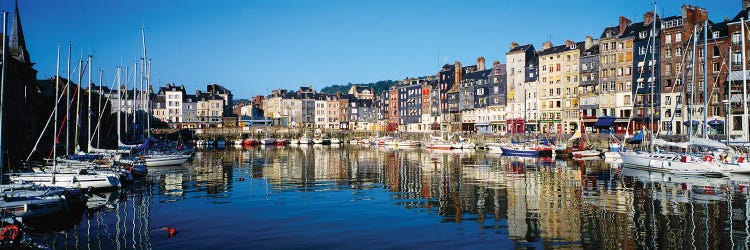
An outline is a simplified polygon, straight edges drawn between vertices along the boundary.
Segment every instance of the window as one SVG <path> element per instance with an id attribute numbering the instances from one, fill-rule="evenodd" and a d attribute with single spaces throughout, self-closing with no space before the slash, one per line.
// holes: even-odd
<path id="1" fill-rule="evenodd" d="M 734 52 L 732 58 L 732 62 L 734 65 L 738 65 L 742 63 L 741 55 L 742 54 L 738 52 Z"/>
<path id="2" fill-rule="evenodd" d="M 719 69 L 719 65 L 720 66 L 718 62 L 714 62 L 716 63 L 713 63 L 712 71 L 716 73 L 718 73 Z"/>
<path id="3" fill-rule="evenodd" d="M 732 36 L 732 43 L 733 45 L 737 45 L 741 44 L 741 40 L 740 33 L 733 33 Z"/>
<path id="4" fill-rule="evenodd" d="M 672 57 L 671 56 L 671 49 L 666 49 L 665 53 L 665 57 L 668 58 Z"/>
<path id="5" fill-rule="evenodd" d="M 667 75 L 671 74 L 672 67 L 671 64 L 666 64 L 665 67 L 664 73 Z"/>
<path id="6" fill-rule="evenodd" d="M 673 35 L 669 34 L 667 35 L 666 36 L 665 43 L 669 44 L 670 42 L 671 44 L 672 37 L 672 36 Z"/>
<path id="7" fill-rule="evenodd" d="M 683 33 L 679 32 L 675 35 L 675 42 L 681 42 L 682 34 Z"/>
<path id="8" fill-rule="evenodd" d="M 675 49 L 675 56 L 680 57 L 682 52 L 681 47 L 679 47 Z"/>

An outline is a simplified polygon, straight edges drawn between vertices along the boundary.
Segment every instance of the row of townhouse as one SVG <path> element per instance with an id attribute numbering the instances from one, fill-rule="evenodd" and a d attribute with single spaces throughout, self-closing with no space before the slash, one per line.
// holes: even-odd
<path id="1" fill-rule="evenodd" d="M 332 130 L 350 130 L 373 131 L 381 129 L 378 125 L 379 112 L 375 109 L 374 94 L 372 87 L 354 86 L 345 94 L 325 94 L 319 93 L 311 87 L 302 87 L 296 91 L 281 89 L 273 90 L 271 94 L 262 100 L 262 113 L 265 118 L 272 120 L 274 125 L 286 127 L 319 129 L 323 131 Z"/>
<path id="2" fill-rule="evenodd" d="M 232 116 L 231 105 L 233 97 L 229 90 L 216 84 L 211 84 L 207 85 L 207 91 L 196 90 L 195 94 L 188 94 L 185 89 L 184 85 L 167 84 L 166 86 L 160 87 L 157 93 L 153 93 L 149 91 L 110 91 L 108 97 L 113 103 L 111 112 L 115 113 L 121 110 L 130 113 L 135 109 L 135 112 L 144 113 L 148 112 L 153 118 L 168 124 L 169 127 L 176 128 L 197 128 L 222 127 L 224 117 Z M 144 102 L 142 97 L 149 96 L 150 101 Z M 117 100 L 121 100 L 122 105 L 117 105 Z M 150 105 L 150 110 L 143 110 Z M 122 97 L 118 99 L 118 94 Z"/>
<path id="3" fill-rule="evenodd" d="M 544 42 L 538 51 L 532 44 L 520 45 L 514 42 L 505 56 L 506 64 L 494 62 L 491 69 L 486 69 L 483 57 L 478 58 L 476 65 L 464 66 L 459 62 L 444 65 L 435 76 L 404 79 L 374 98 L 380 111 L 379 121 L 389 129 L 412 132 L 425 132 L 437 130 L 489 133 L 522 133 L 532 131 L 547 133 L 572 133 L 580 122 L 589 130 L 606 129 L 620 134 L 646 128 L 666 134 L 682 134 L 691 128 L 696 131 L 704 127 L 711 134 L 724 134 L 727 129 L 733 135 L 747 134 L 748 121 L 743 121 L 742 84 L 743 66 L 742 43 L 748 48 L 748 31 L 742 32 L 741 27 L 747 28 L 747 23 L 750 1 L 742 0 L 742 10 L 733 18 L 727 18 L 717 23 L 708 19 L 708 11 L 697 6 L 683 5 L 681 15 L 661 17 L 650 11 L 645 13 L 642 21 L 635 23 L 622 15 L 614 26 L 604 28 L 598 38 L 588 36 L 581 42 L 568 40 L 563 44 L 555 46 L 551 41 Z M 704 113 L 707 118 L 704 126 Z"/>

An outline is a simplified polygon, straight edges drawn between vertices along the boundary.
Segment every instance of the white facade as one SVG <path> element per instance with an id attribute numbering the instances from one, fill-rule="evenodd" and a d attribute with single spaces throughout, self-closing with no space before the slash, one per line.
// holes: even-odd
<path id="1" fill-rule="evenodd" d="M 507 119 L 516 118 L 523 118 L 524 110 L 523 108 L 525 100 L 524 88 L 525 74 L 525 58 L 526 56 L 525 51 L 517 51 L 512 53 L 506 54 L 506 67 L 507 73 L 506 77 L 507 81 L 507 98 L 506 111 L 508 115 Z"/>
<path id="2" fill-rule="evenodd" d="M 183 122 L 182 104 L 184 95 L 183 91 L 170 90 L 172 89 L 164 91 L 165 99 L 165 103 L 167 111 L 167 122 Z"/>

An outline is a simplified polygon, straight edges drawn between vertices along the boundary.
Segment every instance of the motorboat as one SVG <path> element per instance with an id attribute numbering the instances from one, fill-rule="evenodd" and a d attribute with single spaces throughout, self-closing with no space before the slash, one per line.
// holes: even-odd
<path id="1" fill-rule="evenodd" d="M 154 167 L 176 165 L 180 165 L 188 161 L 190 157 L 189 155 L 185 155 L 177 153 L 173 153 L 169 154 L 147 154 L 139 156 L 139 159 L 144 160 L 146 167 Z"/>
<path id="2" fill-rule="evenodd" d="M 119 175 L 111 171 L 93 171 L 86 169 L 78 169 L 78 170 L 51 172 L 38 172 L 16 173 L 10 174 L 11 181 L 18 183 L 32 183 L 43 186 L 50 186 L 70 188 L 89 189 L 98 189 L 119 188 L 121 184 L 119 179 Z"/>

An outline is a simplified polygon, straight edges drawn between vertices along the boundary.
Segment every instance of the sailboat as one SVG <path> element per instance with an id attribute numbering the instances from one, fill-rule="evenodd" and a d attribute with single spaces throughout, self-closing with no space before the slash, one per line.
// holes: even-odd
<path id="1" fill-rule="evenodd" d="M 655 147 L 666 147 L 679 148 L 682 152 L 678 153 L 674 152 L 662 152 L 651 150 L 653 152 L 620 152 L 624 165 L 634 168 L 652 171 L 680 173 L 705 174 L 711 175 L 715 174 L 742 173 L 750 173 L 750 163 L 746 162 L 743 156 L 738 156 L 734 150 L 726 145 L 714 140 L 708 139 L 707 131 L 704 127 L 702 138 L 691 136 L 693 132 L 692 129 L 688 131 L 688 141 L 681 143 L 668 142 L 660 139 L 651 140 L 650 145 L 652 149 Z M 704 45 L 707 39 L 706 30 L 707 26 L 707 21 L 704 22 Z M 694 29 L 693 36 L 697 36 L 697 27 Z M 704 109 L 703 115 L 705 122 L 707 114 Z M 695 41 L 692 47 L 695 52 Z M 706 105 L 708 100 L 704 100 L 704 105 Z M 694 82 L 696 77 L 692 77 Z"/>
<path id="2" fill-rule="evenodd" d="M 575 147 L 571 148 L 571 153 L 574 158 L 595 157 L 601 154 L 599 151 L 591 149 L 591 145 L 586 145 L 586 138 L 585 129 L 583 125 L 582 119 L 582 115 L 579 114 L 579 125 L 576 134 L 580 135 L 579 145 Z"/>
<path id="3" fill-rule="evenodd" d="M 75 195 L 75 190 L 66 189 L 46 188 L 31 184 L 2 184 L 2 178 L 0 178 L 0 211 L 4 214 L 9 214 L 16 217 L 27 218 L 39 217 L 54 214 L 60 212 L 68 211 L 72 208 L 76 208 L 76 201 L 81 202 L 78 204 L 84 204 L 86 200 L 85 196 L 79 195 Z M 0 134 L 2 134 L 4 97 L 5 73 L 6 58 L 7 54 L 6 41 L 7 36 L 3 36 L 2 41 L 2 77 L 0 80 Z M 8 12 L 3 12 L 3 34 L 7 29 L 7 23 L 6 23 Z M 0 177 L 2 177 L 3 161 L 4 160 L 0 160 Z M 18 10 L 16 7 L 16 18 L 18 18 Z M 59 47 L 58 45 L 58 66 L 59 64 Z M 56 82 L 59 83 L 59 76 Z M 55 96 L 56 101 L 60 100 Z M 0 148 L 3 142 L 0 141 Z M 56 87 L 56 94 L 57 90 L 58 84 Z"/>
<path id="4" fill-rule="evenodd" d="M 14 173 L 9 176 L 10 180 L 17 183 L 33 183 L 44 186 L 51 186 L 71 188 L 116 188 L 120 186 L 119 178 L 117 175 L 95 171 L 89 171 L 85 169 L 72 170 L 68 168 L 64 170 L 58 170 L 57 157 L 57 113 L 58 105 L 63 96 L 61 93 L 58 97 L 59 81 L 59 73 L 56 73 L 56 86 L 55 107 L 53 110 L 53 115 L 55 119 L 53 135 L 53 148 L 52 171 L 48 172 L 34 172 Z M 58 46 L 57 72 L 59 72 L 59 61 L 60 48 Z"/>

